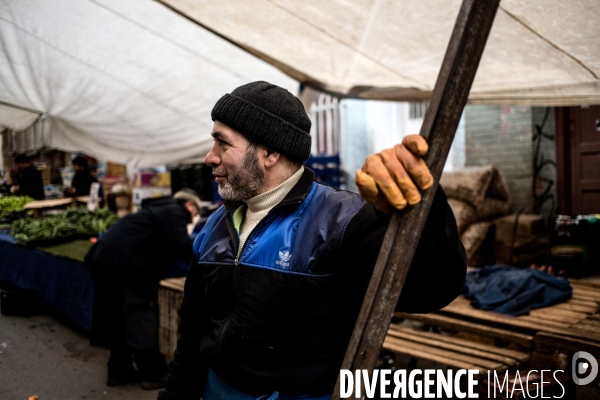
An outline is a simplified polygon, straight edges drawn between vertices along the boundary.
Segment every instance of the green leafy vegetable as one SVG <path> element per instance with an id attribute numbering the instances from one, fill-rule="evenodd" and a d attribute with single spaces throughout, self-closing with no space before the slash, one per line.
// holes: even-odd
<path id="1" fill-rule="evenodd" d="M 30 202 L 35 200 L 28 196 L 5 196 L 0 198 L 0 218 L 4 217 L 8 212 L 15 211 L 21 211 L 24 209 L 24 205 Z"/>
<path id="2" fill-rule="evenodd" d="M 67 237 L 79 234 L 86 235 L 93 235 L 104 232 L 118 220 L 118 216 L 108 209 L 99 209 L 92 212 L 83 207 L 69 208 L 63 214 L 52 215 L 39 219 L 26 218 L 14 222 L 11 228 L 11 235 L 22 242 L 35 241 Z"/>

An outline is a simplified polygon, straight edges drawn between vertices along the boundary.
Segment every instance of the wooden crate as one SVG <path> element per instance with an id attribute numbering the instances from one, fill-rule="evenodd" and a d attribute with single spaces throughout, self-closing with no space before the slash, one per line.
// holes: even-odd
<path id="1" fill-rule="evenodd" d="M 110 162 L 107 162 L 106 167 L 106 175 L 111 176 L 126 177 L 127 175 L 127 166 L 123 164 L 119 164 Z"/>
<path id="2" fill-rule="evenodd" d="M 528 241 L 515 241 L 512 251 L 512 265 L 519 266 L 528 266 L 532 263 L 547 263 L 549 248 L 549 242 L 550 238 L 547 236 L 541 236 Z M 509 265 L 511 258 L 511 244 L 506 242 L 496 241 L 493 246 L 493 252 L 496 265 L 497 264 L 504 264 Z"/>
<path id="3" fill-rule="evenodd" d="M 51 172 L 50 168 L 46 165 L 41 165 L 37 166 L 36 164 L 36 167 L 41 174 L 42 178 L 43 185 L 50 185 L 51 183 Z"/>
<path id="4" fill-rule="evenodd" d="M 515 234 L 515 240 L 524 241 L 528 241 L 535 237 L 543 236 L 545 233 L 545 225 L 542 217 L 538 215 L 521 214 L 518 219 L 517 228 Z M 498 219 L 495 221 L 496 229 L 496 241 L 507 243 L 511 243 L 513 234 L 516 215 L 512 214 Z"/>
<path id="5" fill-rule="evenodd" d="M 177 344 L 179 319 L 178 312 L 181 306 L 183 299 L 183 290 L 185 277 L 180 278 L 173 278 L 162 280 L 160 283 L 158 294 L 159 320 L 159 347 L 162 354 L 164 354 L 168 361 L 172 359 Z"/>

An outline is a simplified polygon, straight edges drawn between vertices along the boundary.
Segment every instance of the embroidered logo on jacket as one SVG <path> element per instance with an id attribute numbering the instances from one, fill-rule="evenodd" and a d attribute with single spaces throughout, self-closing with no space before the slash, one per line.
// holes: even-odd
<path id="1" fill-rule="evenodd" d="M 285 252 L 279 251 L 279 260 L 278 260 L 274 263 L 283 267 L 289 267 L 290 263 L 289 262 L 292 256 L 288 251 Z"/>

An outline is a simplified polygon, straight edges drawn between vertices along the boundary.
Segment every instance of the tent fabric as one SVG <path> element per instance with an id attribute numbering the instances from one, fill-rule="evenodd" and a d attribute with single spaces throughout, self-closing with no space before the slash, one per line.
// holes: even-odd
<path id="1" fill-rule="evenodd" d="M 0 103 L 44 114 L 52 127 L 50 146 L 67 151 L 81 151 L 101 159 L 140 167 L 202 160 L 212 143 L 210 110 L 218 98 L 241 84 L 256 80 L 267 80 L 296 93 L 300 81 L 308 87 L 350 97 L 410 101 L 427 101 L 431 95 L 460 5 L 459 0 L 325 0 L 225 0 L 219 1 L 197 0 L 3 0 L 0 4 Z M 600 15 L 597 0 L 570 2 L 555 0 L 502 0 L 497 16 L 469 98 L 470 103 L 521 105 L 561 105 L 600 104 Z M 0 125 L 14 124 L 15 115 L 0 114 Z"/>
<path id="2" fill-rule="evenodd" d="M 2 150 L 3 156 L 9 156 L 16 153 L 25 153 L 34 152 L 42 148 L 48 148 L 50 143 L 51 131 L 51 120 L 45 115 L 41 115 L 27 128 L 23 130 L 12 130 L 8 129 L 1 133 L 3 146 Z M 12 118 L 14 114 L 8 114 L 9 118 Z"/>
<path id="3" fill-rule="evenodd" d="M 257 0 L 253 1 L 237 0 L 159 0 L 209 29 L 215 31 L 252 53 L 270 62 L 304 84 L 315 88 L 353 97 L 391 100 L 426 101 L 431 95 L 461 3 L 457 0 L 386 1 L 382 0 Z M 600 103 L 600 16 L 597 0 L 564 1 L 558 0 L 502 0 L 469 97 L 469 103 L 521 105 L 572 105 Z"/>
<path id="4" fill-rule="evenodd" d="M 280 71 L 157 2 L 146 0 L 52 0 L 5 0 L 0 3 L 0 103 L 43 112 L 51 121 L 52 130 L 50 146 L 67 151 L 80 151 L 107 161 L 124 163 L 134 167 L 155 166 L 173 162 L 202 160 L 212 145 L 210 110 L 219 97 L 242 84 L 256 80 L 268 80 L 297 94 L 298 83 Z M 16 109 L 10 116 L 0 113 L 0 124 L 19 128 L 28 124 L 15 122 L 23 111 Z"/>
<path id="5" fill-rule="evenodd" d="M 18 108 L 8 105 L 0 104 L 0 128 L 6 128 L 12 131 L 21 131 L 25 130 L 31 126 L 37 121 L 41 114 L 34 112 Z"/>

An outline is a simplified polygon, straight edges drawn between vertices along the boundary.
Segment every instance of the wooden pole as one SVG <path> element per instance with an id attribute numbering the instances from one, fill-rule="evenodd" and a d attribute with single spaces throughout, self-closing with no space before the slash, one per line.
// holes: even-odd
<path id="1" fill-rule="evenodd" d="M 435 180 L 434 186 L 423 193 L 422 201 L 417 205 L 393 216 L 386 233 L 360 313 L 341 368 L 353 371 L 360 369 L 367 370 L 372 373 L 391 320 L 431 206 L 446 159 L 491 28 L 500 0 L 463 0 L 423 123 L 420 134 L 426 138 L 429 144 L 429 151 L 425 159 Z M 332 395 L 332 399 L 339 399 L 340 394 L 339 377 Z"/>

